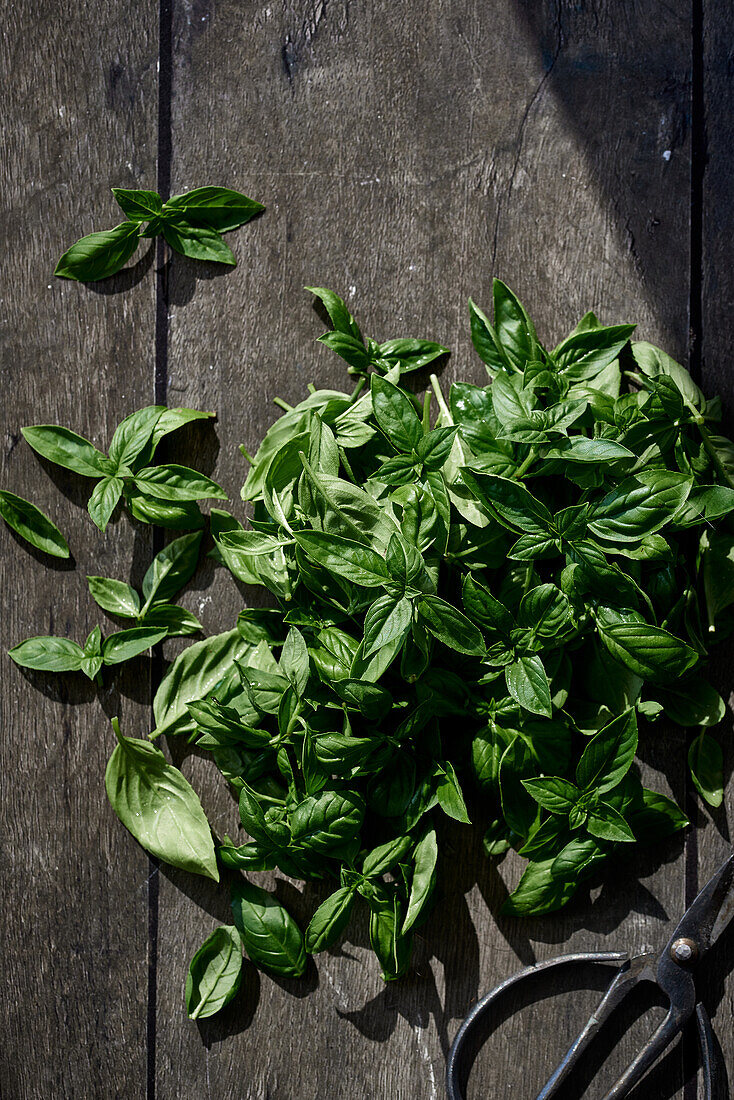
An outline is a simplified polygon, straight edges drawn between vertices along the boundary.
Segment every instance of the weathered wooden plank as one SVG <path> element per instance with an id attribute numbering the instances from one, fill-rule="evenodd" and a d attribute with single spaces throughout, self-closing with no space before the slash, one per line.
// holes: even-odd
<path id="1" fill-rule="evenodd" d="M 703 5 L 701 77 L 703 140 L 699 153 L 700 191 L 696 197 L 701 204 L 702 229 L 701 330 L 701 364 L 702 384 L 708 393 L 721 393 L 727 434 L 734 435 L 734 382 L 730 362 L 730 319 L 734 298 L 734 274 L 727 242 L 734 231 L 731 180 L 731 159 L 734 142 L 734 89 L 732 85 L 731 41 L 734 30 L 734 14 L 729 4 L 708 1 Z M 698 817 L 699 886 L 732 851 L 731 823 L 734 818 L 734 791 L 732 783 L 732 647 L 727 641 L 713 661 L 713 676 L 729 707 L 725 722 L 712 732 L 723 746 L 728 794 L 721 809 L 700 808 Z M 701 992 L 713 1014 L 714 1025 L 728 1072 L 729 1091 L 734 1087 L 734 982 L 732 975 L 734 933 L 730 930 L 707 968 L 708 986 Z"/>
<path id="2" fill-rule="evenodd" d="M 80 234 L 121 221 L 107 187 L 147 185 L 155 180 L 156 23 L 154 5 L 29 2 L 16 6 L 1 39 L 4 138 L 0 158 L 6 260 L 2 304 L 2 450 L 0 484 L 30 498 L 51 515 L 68 538 L 74 558 L 68 568 L 28 549 L 5 528 L 1 531 L 3 580 L 0 799 L 2 842 L 3 1043 L 0 1058 L 0 1092 L 8 1098 L 115 1096 L 136 1099 L 146 1095 L 147 858 L 130 840 L 105 801 L 103 775 L 112 740 L 108 716 L 119 712 L 126 730 L 140 734 L 148 727 L 149 687 L 145 662 L 121 676 L 108 676 L 101 696 L 80 676 L 23 675 L 4 654 L 8 647 L 33 634 L 56 633 L 82 639 L 104 616 L 88 597 L 86 573 L 128 578 L 131 562 L 149 554 L 149 539 L 122 520 L 101 537 L 84 512 L 90 484 L 39 461 L 19 434 L 21 424 L 62 423 L 105 446 L 120 415 L 148 401 L 152 388 L 153 280 L 149 262 L 96 291 L 51 276 L 56 259 Z"/>
<path id="3" fill-rule="evenodd" d="M 345 294 L 369 333 L 381 338 L 405 334 L 430 336 L 458 349 L 448 373 L 480 381 L 483 370 L 470 351 L 465 315 L 468 294 L 488 302 L 491 276 L 498 274 L 517 288 L 548 338 L 560 337 L 586 308 L 596 307 L 607 321 L 639 319 L 642 334 L 682 354 L 687 342 L 688 264 L 688 5 L 657 9 L 653 27 L 636 5 L 536 6 L 425 3 L 406 6 L 325 4 L 270 6 L 181 6 L 176 15 L 173 186 L 177 190 L 207 182 L 233 185 L 269 204 L 265 217 L 231 238 L 241 267 L 216 278 L 175 257 L 171 280 L 170 400 L 219 408 L 217 476 L 235 495 L 244 473 L 234 441 L 255 447 L 272 416 L 270 397 L 300 398 L 307 382 L 342 385 L 340 364 L 309 341 L 321 330 L 301 285 L 325 284 Z M 352 1094 L 402 1098 L 441 1096 L 445 1052 L 459 1020 L 479 993 L 524 963 L 572 948 L 655 945 L 684 903 L 680 841 L 641 857 L 569 914 L 526 923 L 495 918 L 513 864 L 492 868 L 458 828 L 447 851 L 445 899 L 427 930 L 415 973 L 385 990 L 366 949 L 365 929 L 335 953 L 322 956 L 302 986 L 250 974 L 242 997 L 219 1021 L 190 1025 L 182 1012 L 182 986 L 188 959 L 218 919 L 226 918 L 226 897 L 172 875 L 161 882 L 157 1090 L 160 1100 L 207 1087 L 212 1095 L 254 1098 Z M 579 994 L 554 1015 L 526 1013 L 514 1035 L 533 1051 L 524 1081 L 508 1031 L 485 1053 L 472 1080 L 473 1095 L 501 1095 L 548 1068 L 595 998 Z M 189 599 L 211 632 L 229 625 L 242 601 L 225 577 L 208 575 Z M 219 828 L 236 825 L 236 807 L 203 762 L 187 764 Z M 682 765 L 665 774 L 670 748 L 644 752 L 659 789 L 684 790 Z M 313 910 L 312 888 L 280 886 L 298 918 Z M 681 1075 L 677 1054 L 655 1081 L 672 1096 Z"/>

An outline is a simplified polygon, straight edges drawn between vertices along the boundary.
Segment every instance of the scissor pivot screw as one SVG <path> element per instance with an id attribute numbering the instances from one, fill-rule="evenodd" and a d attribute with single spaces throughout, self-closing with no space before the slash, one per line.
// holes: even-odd
<path id="1" fill-rule="evenodd" d="M 670 951 L 672 957 L 674 961 L 680 964 L 688 963 L 693 961 L 697 958 L 699 951 L 697 943 L 691 939 L 687 938 L 679 938 L 672 943 Z"/>

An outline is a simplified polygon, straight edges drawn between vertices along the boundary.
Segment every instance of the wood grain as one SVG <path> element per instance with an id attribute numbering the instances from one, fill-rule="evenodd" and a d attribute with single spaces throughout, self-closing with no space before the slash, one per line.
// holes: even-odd
<path id="1" fill-rule="evenodd" d="M 119 222 L 108 187 L 151 182 L 155 171 L 155 22 L 152 4 L 137 4 L 134 20 L 126 5 L 31 1 L 15 6 L 2 37 L 3 104 L 2 187 L 5 263 L 2 298 L 2 449 L 0 482 L 47 510 L 68 538 L 74 556 L 68 567 L 31 550 L 2 524 L 1 728 L 0 759 L 3 981 L 0 1092 L 7 1100 L 31 1098 L 145 1097 L 146 1085 L 147 914 L 148 860 L 125 833 L 104 798 L 103 774 L 111 743 L 109 715 L 120 712 L 124 728 L 139 735 L 148 727 L 149 683 L 145 661 L 122 676 L 108 676 L 101 698 L 82 676 L 23 675 L 4 652 L 30 635 L 52 633 L 83 639 L 96 622 L 113 629 L 88 595 L 85 574 L 98 573 L 123 578 L 149 554 L 149 536 L 134 533 L 126 521 L 116 523 L 101 537 L 84 511 L 91 484 L 39 461 L 19 434 L 22 424 L 61 422 L 105 447 L 119 417 L 148 401 L 152 390 L 153 282 L 148 259 L 133 272 L 94 289 L 56 279 L 50 274 L 60 253 L 81 233 Z"/>
<path id="2" fill-rule="evenodd" d="M 658 7 L 654 24 L 638 5 L 536 5 L 421 2 L 404 7 L 332 2 L 276 6 L 185 5 L 175 11 L 172 188 L 225 181 L 268 204 L 266 216 L 231 238 L 240 268 L 220 278 L 175 257 L 171 266 L 169 399 L 218 409 L 222 451 L 199 450 L 235 497 L 245 471 L 234 443 L 255 447 L 273 416 L 271 397 L 298 400 L 307 384 L 343 385 L 341 364 L 311 340 L 322 331 L 302 284 L 328 285 L 345 295 L 367 332 L 378 338 L 421 334 L 457 349 L 445 376 L 480 381 L 484 371 L 470 350 L 465 313 L 468 294 L 488 303 L 493 274 L 515 286 L 549 340 L 560 337 L 588 307 L 599 308 L 605 321 L 638 320 L 641 334 L 684 357 L 688 345 L 690 9 Z M 187 960 L 218 919 L 226 918 L 226 897 L 170 875 L 161 882 L 157 1094 L 161 1100 L 204 1091 L 214 1097 L 278 1098 L 357 1095 L 404 1098 L 442 1096 L 445 1052 L 459 1021 L 477 995 L 521 965 L 569 949 L 654 946 L 684 907 L 684 867 L 680 840 L 638 857 L 567 914 L 525 922 L 496 919 L 499 903 L 520 872 L 512 860 L 493 868 L 459 828 L 444 842 L 444 897 L 420 947 L 416 971 L 396 987 L 383 987 L 368 954 L 364 927 L 335 953 L 322 956 L 299 987 L 250 972 L 243 995 L 221 1020 L 191 1025 L 180 1009 Z M 483 1051 L 470 1083 L 471 1097 L 533 1092 L 599 993 L 570 992 L 550 1026 L 548 1010 L 527 1011 Z M 243 602 L 233 583 L 208 574 L 190 600 L 211 631 L 227 626 Z M 651 785 L 684 796 L 683 738 L 674 734 L 675 746 L 646 744 L 643 764 Z M 186 763 L 219 828 L 236 827 L 236 807 L 204 763 Z M 677 1050 L 649 1082 L 655 1095 L 676 1096 L 683 1081 Z M 307 919 L 315 904 L 312 888 L 281 881 L 278 887 L 298 918 Z M 621 1042 L 616 1068 L 637 1049 L 638 1032 Z M 533 1050 L 520 1069 L 513 1039 Z"/>

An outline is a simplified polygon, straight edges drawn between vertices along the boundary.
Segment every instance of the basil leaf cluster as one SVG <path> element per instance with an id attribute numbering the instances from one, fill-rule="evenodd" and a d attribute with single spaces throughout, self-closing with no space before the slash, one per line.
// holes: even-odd
<path id="1" fill-rule="evenodd" d="M 127 219 L 110 230 L 93 233 L 79 239 L 60 257 L 54 272 L 56 276 L 83 282 L 96 281 L 109 277 L 119 271 L 135 253 L 141 240 L 161 235 L 174 250 L 187 257 L 234 266 L 237 261 L 221 234 L 239 228 L 265 209 L 263 205 L 232 189 L 208 186 L 174 196 L 164 202 L 158 192 L 145 190 L 112 188 L 112 193 Z"/>

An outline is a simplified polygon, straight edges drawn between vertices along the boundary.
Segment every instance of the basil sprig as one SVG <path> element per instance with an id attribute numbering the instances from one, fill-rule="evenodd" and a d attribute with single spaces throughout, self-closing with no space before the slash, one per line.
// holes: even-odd
<path id="1" fill-rule="evenodd" d="M 92 233 L 78 240 L 60 257 L 54 272 L 56 276 L 84 282 L 101 280 L 118 272 L 135 253 L 141 240 L 161 235 L 174 250 L 193 259 L 236 265 L 236 259 L 221 234 L 239 228 L 265 209 L 263 205 L 234 190 L 208 186 L 174 196 L 164 203 L 158 192 L 142 190 L 113 188 L 112 193 L 127 219 L 110 230 Z"/>

